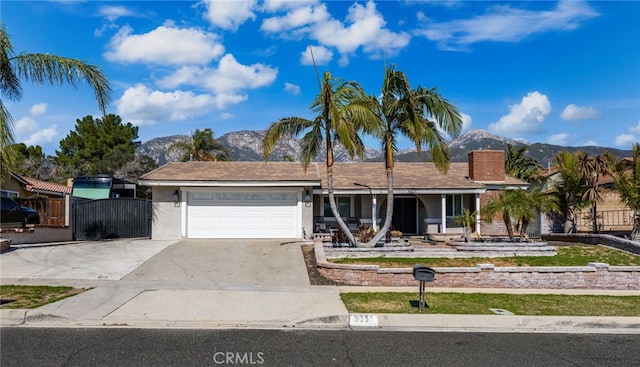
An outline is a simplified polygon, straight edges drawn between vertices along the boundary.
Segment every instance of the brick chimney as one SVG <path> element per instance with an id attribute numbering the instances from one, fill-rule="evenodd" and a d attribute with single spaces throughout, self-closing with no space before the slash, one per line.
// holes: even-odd
<path id="1" fill-rule="evenodd" d="M 494 182 L 503 182 L 505 179 L 505 164 L 504 151 L 500 150 L 475 150 L 468 153 L 468 162 L 469 176 L 473 181 Z"/>

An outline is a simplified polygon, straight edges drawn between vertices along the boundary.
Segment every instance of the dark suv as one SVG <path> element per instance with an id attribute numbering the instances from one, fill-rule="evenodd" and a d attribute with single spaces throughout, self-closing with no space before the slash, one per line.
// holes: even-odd
<path id="1" fill-rule="evenodd" d="M 23 227 L 29 224 L 39 224 L 40 220 L 38 212 L 30 207 L 22 206 L 12 199 L 5 197 L 1 197 L 0 210 L 1 208 L 0 221 L 3 225 L 11 223 L 18 223 Z"/>

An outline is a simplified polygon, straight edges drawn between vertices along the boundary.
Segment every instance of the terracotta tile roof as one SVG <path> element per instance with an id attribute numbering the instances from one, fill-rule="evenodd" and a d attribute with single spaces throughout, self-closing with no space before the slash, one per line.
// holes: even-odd
<path id="1" fill-rule="evenodd" d="M 38 190 L 58 193 L 65 194 L 71 194 L 72 188 L 68 186 L 49 182 L 39 180 L 22 176 L 20 177 L 29 184 L 27 184 L 26 188 L 29 191 L 38 191 Z"/>
<path id="2" fill-rule="evenodd" d="M 237 181 L 241 182 L 260 181 L 271 181 L 275 182 L 292 181 L 300 181 L 321 182 L 322 187 L 326 187 L 326 165 L 322 162 L 312 162 L 305 173 L 302 165 L 298 162 L 200 162 L 174 162 L 170 163 L 142 176 L 139 180 L 148 181 Z M 481 183 L 475 182 L 467 178 L 468 174 L 468 163 L 451 163 L 448 174 L 444 175 L 431 163 L 419 162 L 412 163 L 398 162 L 394 168 L 394 189 L 480 189 L 486 187 Z M 334 168 L 334 188 L 339 189 L 362 189 L 353 182 L 370 186 L 375 189 L 386 189 L 386 177 L 384 164 L 380 162 L 355 162 L 353 163 L 335 163 Z M 527 185 L 527 183 L 506 175 L 504 184 L 513 185 Z"/>

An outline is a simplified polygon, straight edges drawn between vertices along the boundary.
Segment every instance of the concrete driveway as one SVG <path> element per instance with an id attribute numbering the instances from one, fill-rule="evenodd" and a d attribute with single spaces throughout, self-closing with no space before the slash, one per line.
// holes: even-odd
<path id="1" fill-rule="evenodd" d="M 0 276 L 3 280 L 8 279 L 41 280 L 59 280 L 63 279 L 80 280 L 119 280 L 149 259 L 177 241 L 157 241 L 145 239 L 124 239 L 120 240 L 79 242 L 58 244 L 23 245 L 12 246 L 12 250 L 0 255 Z"/>
<path id="2" fill-rule="evenodd" d="M 201 287 L 205 288 L 226 286 L 239 287 L 291 287 L 310 286 L 305 264 L 300 247 L 300 242 L 283 242 L 287 240 L 219 239 L 194 240 L 190 239 L 179 241 L 156 255 L 124 277 L 122 281 L 149 282 L 176 285 L 180 285 L 180 288 Z"/>
<path id="3" fill-rule="evenodd" d="M 346 327 L 349 316 L 336 287 L 311 287 L 299 242 L 287 242 L 276 240 L 182 240 L 176 241 L 122 240 L 115 241 L 75 243 L 57 246 L 23 246 L 0 256 L 2 284 L 50 284 L 94 287 L 87 292 L 29 311 L 16 312 L 2 309 L 2 323 L 15 324 L 48 323 L 56 325 L 153 325 L 191 327 L 211 326 L 220 327 L 243 325 L 257 327 L 305 326 L 310 327 Z"/>

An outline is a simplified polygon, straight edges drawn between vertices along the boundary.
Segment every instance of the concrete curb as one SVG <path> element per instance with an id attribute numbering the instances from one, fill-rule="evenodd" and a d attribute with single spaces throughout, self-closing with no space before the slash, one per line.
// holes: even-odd
<path id="1" fill-rule="evenodd" d="M 382 329 L 404 331 L 444 332 L 508 332 L 531 333 L 598 333 L 621 334 L 640 334 L 640 317 L 586 317 L 564 316 L 528 316 L 506 315 L 460 315 L 438 314 L 418 315 L 396 314 L 386 314 L 368 315 L 377 317 L 377 327 L 373 321 L 369 326 L 365 326 L 358 322 L 353 322 L 355 317 L 361 319 L 364 314 L 350 314 L 350 327 L 360 330 L 373 329 Z"/>

